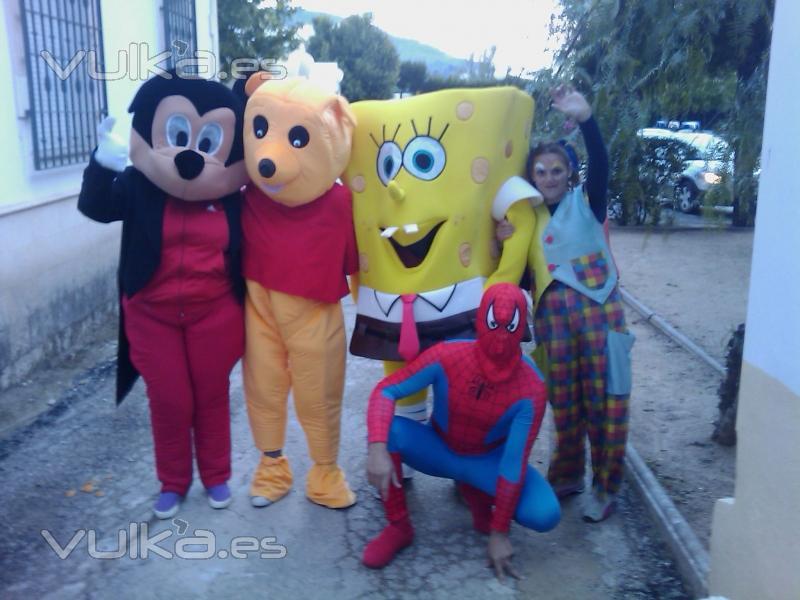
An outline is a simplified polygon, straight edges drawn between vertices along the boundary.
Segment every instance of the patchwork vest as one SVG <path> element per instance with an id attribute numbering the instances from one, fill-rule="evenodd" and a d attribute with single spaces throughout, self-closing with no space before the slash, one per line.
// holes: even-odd
<path id="1" fill-rule="evenodd" d="M 545 204 L 535 207 L 536 223 L 529 253 L 529 263 L 534 270 L 533 277 L 534 282 L 533 297 L 537 306 L 542 294 L 553 279 L 558 280 L 599 303 L 603 304 L 617 283 L 618 274 L 604 234 L 603 226 L 597 221 L 580 187 L 567 193 L 552 216 Z"/>

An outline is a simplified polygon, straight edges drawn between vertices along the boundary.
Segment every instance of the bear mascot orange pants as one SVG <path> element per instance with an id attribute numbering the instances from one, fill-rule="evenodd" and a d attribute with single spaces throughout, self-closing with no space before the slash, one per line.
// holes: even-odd
<path id="1" fill-rule="evenodd" d="M 307 477 L 306 494 L 311 501 L 330 508 L 345 508 L 355 503 L 356 498 L 337 463 L 346 348 L 341 298 L 348 293 L 347 276 L 358 270 L 350 191 L 336 181 L 349 160 L 354 119 L 345 98 L 323 92 L 305 79 L 270 80 L 265 73 L 254 73 L 245 86 L 247 98 L 244 125 L 245 162 L 251 182 L 246 188 L 242 219 L 244 239 L 243 269 L 248 291 L 245 306 L 246 346 L 244 362 L 245 395 L 255 444 L 263 453 L 251 485 L 251 501 L 254 506 L 267 506 L 288 494 L 294 478 L 284 451 L 288 396 L 291 389 L 296 413 L 305 433 L 312 465 Z"/>

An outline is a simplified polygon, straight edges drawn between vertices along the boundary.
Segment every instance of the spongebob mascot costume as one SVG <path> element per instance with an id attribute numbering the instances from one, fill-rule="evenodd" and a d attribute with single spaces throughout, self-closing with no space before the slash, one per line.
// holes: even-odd
<path id="1" fill-rule="evenodd" d="M 356 102 L 351 107 L 358 123 L 354 132 L 351 158 L 343 177 L 353 193 L 353 208 L 359 255 L 357 286 L 357 318 L 350 348 L 352 354 L 383 361 L 388 375 L 435 343 L 448 339 L 475 338 L 477 309 L 484 289 L 497 282 L 519 282 L 523 273 L 535 217 L 531 206 L 541 203 L 540 193 L 522 178 L 534 112 L 533 98 L 511 86 L 479 89 L 451 89 L 397 100 Z M 397 402 L 397 414 L 419 421 L 428 419 L 424 391 Z M 514 235 L 504 242 L 501 254 L 495 238 L 495 221 L 506 217 L 514 227 Z"/>

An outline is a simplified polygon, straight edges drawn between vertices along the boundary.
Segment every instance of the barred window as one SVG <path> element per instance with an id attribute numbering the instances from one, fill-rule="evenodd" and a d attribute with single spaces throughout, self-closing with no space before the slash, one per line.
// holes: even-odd
<path id="1" fill-rule="evenodd" d="M 108 111 L 105 83 L 102 79 L 90 77 L 90 72 L 104 73 L 103 43 L 99 0 L 20 0 L 26 61 L 35 169 L 42 170 L 87 162 L 96 143 L 96 125 Z M 88 68 L 86 61 L 93 61 L 92 69 Z"/>
<path id="2" fill-rule="evenodd" d="M 189 58 L 194 58 L 197 47 L 196 19 L 195 4 L 194 0 L 164 0 L 163 6 L 164 16 L 166 49 L 172 53 L 168 68 L 174 68 L 179 60 Z M 186 69 L 189 73 L 197 69 Z"/>

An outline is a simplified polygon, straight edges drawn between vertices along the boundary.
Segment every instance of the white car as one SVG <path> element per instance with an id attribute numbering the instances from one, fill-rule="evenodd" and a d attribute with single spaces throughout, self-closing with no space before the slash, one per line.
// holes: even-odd
<path id="1" fill-rule="evenodd" d="M 638 131 L 638 136 L 644 140 L 651 140 L 656 153 L 657 161 L 665 155 L 667 146 L 673 148 L 682 161 L 683 171 L 674 174 L 674 207 L 684 212 L 694 212 L 699 209 L 703 193 L 722 182 L 722 173 L 733 174 L 733 154 L 727 142 L 712 133 L 692 130 L 671 131 L 663 128 L 645 128 Z M 663 140 L 663 145 L 658 143 Z"/>

